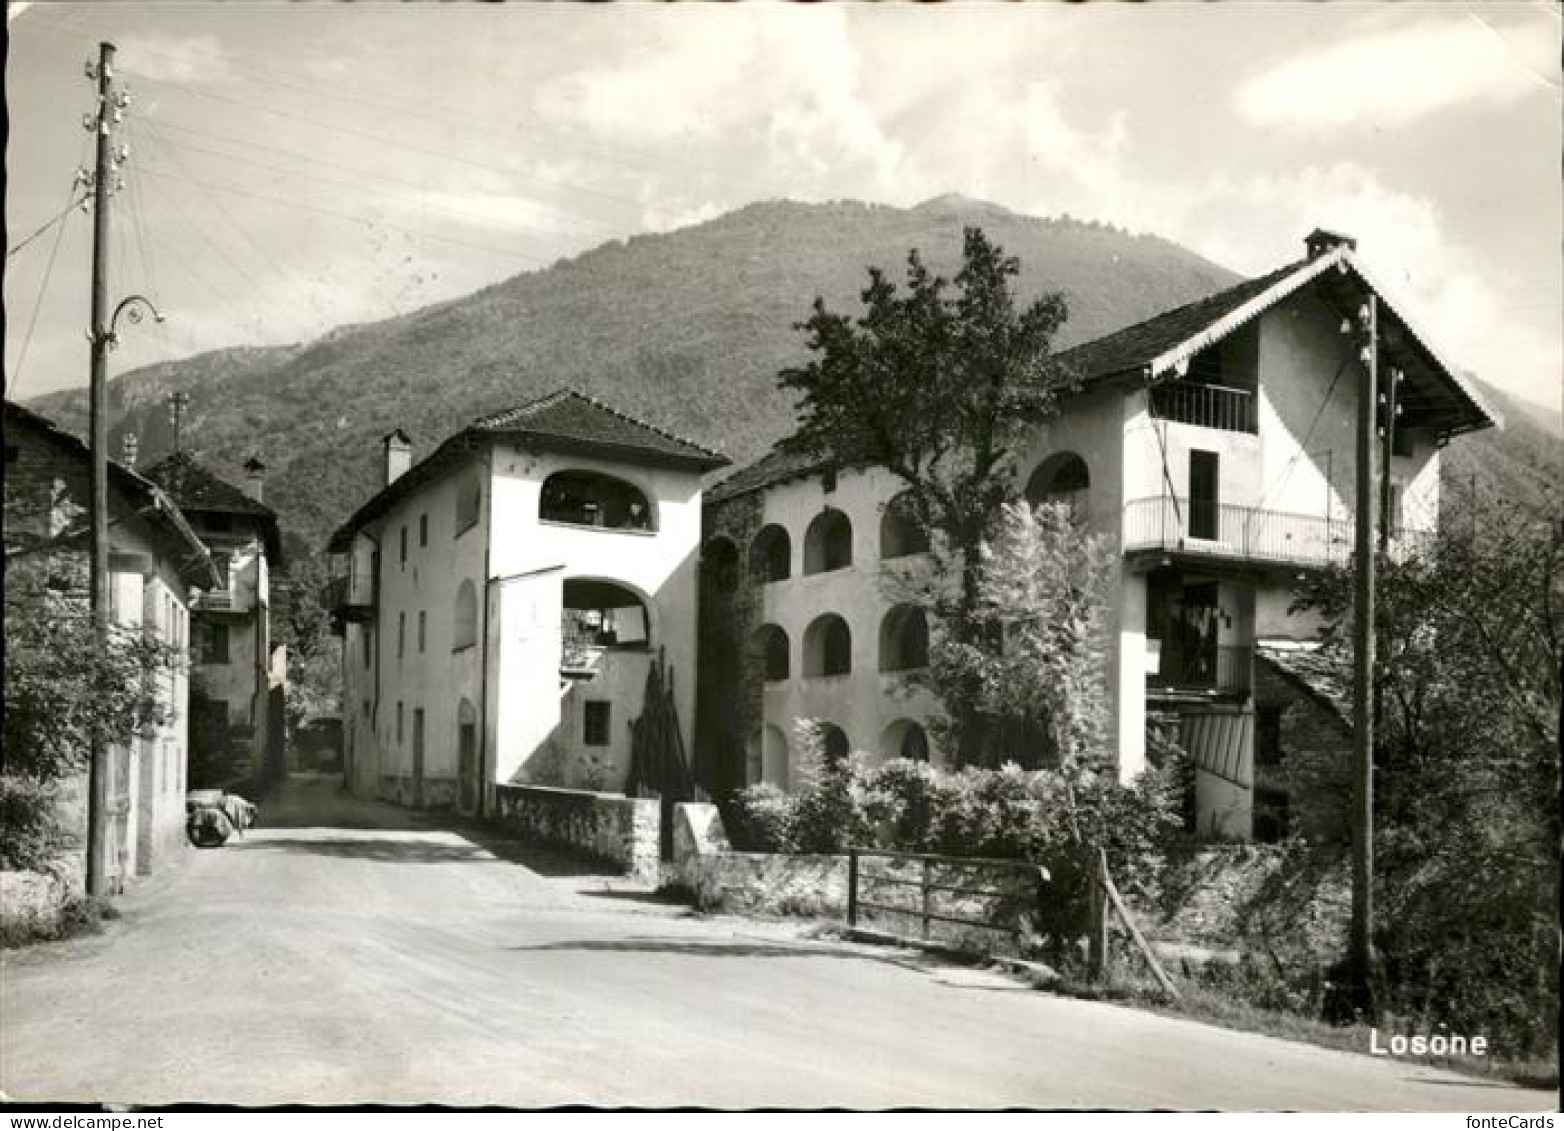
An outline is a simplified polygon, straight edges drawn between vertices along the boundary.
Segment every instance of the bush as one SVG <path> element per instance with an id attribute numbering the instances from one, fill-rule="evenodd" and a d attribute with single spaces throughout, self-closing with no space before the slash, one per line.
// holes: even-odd
<path id="1" fill-rule="evenodd" d="M 727 832 L 733 844 L 742 851 L 773 852 L 795 852 L 791 829 L 791 812 L 794 800 L 778 787 L 770 783 L 757 783 L 737 793 L 723 816 Z"/>
<path id="2" fill-rule="evenodd" d="M 68 844 L 69 839 L 55 817 L 56 794 L 52 785 L 27 777 L 0 773 L 0 870 L 45 872 Z"/>

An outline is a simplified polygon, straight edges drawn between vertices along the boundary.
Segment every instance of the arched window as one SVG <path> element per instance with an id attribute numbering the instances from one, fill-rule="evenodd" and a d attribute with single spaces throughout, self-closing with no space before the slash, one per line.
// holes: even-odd
<path id="1" fill-rule="evenodd" d="M 456 591 L 453 614 L 453 651 L 458 651 L 475 645 L 477 641 L 477 607 L 475 586 L 471 580 L 463 580 Z"/>
<path id="2" fill-rule="evenodd" d="M 892 559 L 929 551 L 930 545 L 927 532 L 916 519 L 911 507 L 909 493 L 903 491 L 888 502 L 883 511 L 880 530 L 880 550 L 882 559 Z"/>
<path id="3" fill-rule="evenodd" d="M 833 508 L 827 508 L 812 521 L 806 531 L 804 551 L 804 574 L 815 574 L 844 568 L 852 564 L 852 531 L 850 522 L 845 514 Z"/>
<path id="4" fill-rule="evenodd" d="M 600 652 L 610 649 L 644 648 L 650 645 L 650 622 L 645 604 L 635 592 L 614 582 L 595 579 L 572 578 L 565 581 L 563 587 L 562 630 L 562 668 L 572 671 L 592 669 Z"/>
<path id="5" fill-rule="evenodd" d="M 928 663 L 929 635 L 927 620 L 923 609 L 912 605 L 898 605 L 888 611 L 882 621 L 879 636 L 879 664 L 881 672 L 894 672 L 926 667 Z"/>
<path id="6" fill-rule="evenodd" d="M 619 530 L 655 530 L 654 515 L 646 497 L 640 489 L 620 479 L 595 471 L 571 470 L 554 473 L 544 481 L 540 496 L 539 518 L 548 521 Z"/>
<path id="7" fill-rule="evenodd" d="M 1086 462 L 1073 452 L 1061 452 L 1050 456 L 1040 463 L 1029 478 L 1025 492 L 1026 501 L 1033 507 L 1046 503 L 1066 503 L 1077 519 L 1084 518 L 1088 502 L 1090 479 Z"/>
<path id="8" fill-rule="evenodd" d="M 898 719 L 886 727 L 881 736 L 881 753 L 887 758 L 905 758 L 927 762 L 930 758 L 930 747 L 925 729 L 918 723 L 909 719 Z"/>
<path id="9" fill-rule="evenodd" d="M 749 555 L 749 567 L 751 578 L 761 584 L 788 579 L 790 575 L 791 563 L 791 542 L 786 528 L 776 524 L 769 524 L 761 529 L 751 544 Z"/>
<path id="10" fill-rule="evenodd" d="M 774 624 L 766 624 L 757 629 L 752 638 L 752 652 L 768 682 L 786 680 L 790 673 L 790 642 L 786 631 Z"/>
<path id="11" fill-rule="evenodd" d="M 454 531 L 456 537 L 478 523 L 481 517 L 483 490 L 482 480 L 475 471 L 466 474 L 458 487 Z"/>
<path id="12" fill-rule="evenodd" d="M 827 761 L 834 762 L 846 757 L 850 749 L 850 743 L 847 735 L 841 728 L 827 721 L 821 721 L 816 724 L 817 732 L 822 744 L 822 754 Z"/>
<path id="13" fill-rule="evenodd" d="M 851 633 L 845 620 L 837 614 L 824 614 L 809 625 L 804 635 L 803 674 L 807 676 L 827 676 L 845 674 L 851 672 Z"/>
<path id="14" fill-rule="evenodd" d="M 717 536 L 708 540 L 703 546 L 701 560 L 702 577 L 705 583 L 719 593 L 731 593 L 736 589 L 738 581 L 738 551 L 735 543 L 725 536 Z"/>

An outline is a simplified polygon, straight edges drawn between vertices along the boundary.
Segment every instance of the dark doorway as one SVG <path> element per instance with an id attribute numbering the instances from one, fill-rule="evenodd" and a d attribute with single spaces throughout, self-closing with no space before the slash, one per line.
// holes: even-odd
<path id="1" fill-rule="evenodd" d="M 424 736 L 424 709 L 416 708 L 413 713 L 413 806 L 420 809 L 425 805 L 424 786 L 424 757 L 425 753 Z"/>
<path id="2" fill-rule="evenodd" d="M 1190 457 L 1189 533 L 1191 537 L 1206 540 L 1216 540 L 1219 536 L 1219 458 L 1216 452 L 1192 449 Z"/>
<path id="3" fill-rule="evenodd" d="M 476 724 L 471 722 L 460 722 L 458 729 L 458 766 L 459 802 L 460 808 L 463 813 L 471 814 L 475 813 L 477 803 L 476 742 Z"/>

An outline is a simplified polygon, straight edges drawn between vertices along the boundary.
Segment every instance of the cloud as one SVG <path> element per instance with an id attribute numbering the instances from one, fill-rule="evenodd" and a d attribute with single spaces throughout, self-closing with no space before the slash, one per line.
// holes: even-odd
<path id="1" fill-rule="evenodd" d="M 1353 126 L 1392 128 L 1461 105 L 1506 106 L 1547 85 L 1519 56 L 1506 37 L 1475 18 L 1454 22 L 1426 22 L 1411 27 L 1351 40 L 1294 57 L 1246 81 L 1235 96 L 1240 114 L 1256 124 L 1310 134 Z"/>
<path id="2" fill-rule="evenodd" d="M 196 85 L 232 82 L 232 72 L 229 58 L 214 36 L 125 35 L 118 41 L 118 62 L 127 72 L 158 81 L 184 85 Z"/>

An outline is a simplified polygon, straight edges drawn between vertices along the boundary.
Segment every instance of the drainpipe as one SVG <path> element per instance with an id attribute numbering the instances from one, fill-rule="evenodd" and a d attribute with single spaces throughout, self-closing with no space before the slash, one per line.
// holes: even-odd
<path id="1" fill-rule="evenodd" d="M 374 613 L 373 619 L 374 629 L 373 702 L 371 718 L 372 734 L 376 756 L 375 762 L 376 778 L 371 799 L 378 799 L 378 790 L 382 753 L 378 724 L 380 701 L 381 697 L 380 688 L 382 634 L 380 624 L 381 600 L 382 588 L 378 574 L 382 561 L 380 540 L 366 530 L 360 530 L 361 535 L 373 545 L 371 582 Z M 350 551 L 349 570 L 349 591 L 352 586 L 352 562 Z"/>
<path id="2" fill-rule="evenodd" d="M 488 764 L 487 697 L 490 659 L 489 626 L 489 605 L 493 583 L 491 564 L 491 540 L 493 501 L 492 446 L 481 462 L 484 471 L 485 487 L 484 505 L 487 512 L 484 522 L 484 582 L 481 624 L 478 747 L 476 754 L 478 781 L 477 785 L 476 814 L 480 819 L 488 816 L 487 793 L 489 783 Z"/>

